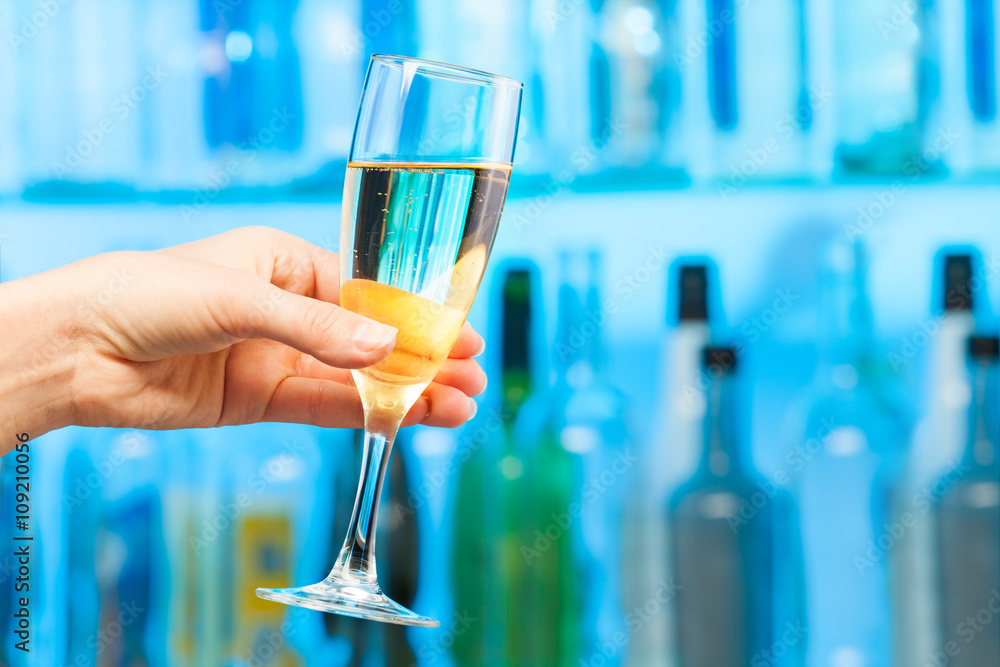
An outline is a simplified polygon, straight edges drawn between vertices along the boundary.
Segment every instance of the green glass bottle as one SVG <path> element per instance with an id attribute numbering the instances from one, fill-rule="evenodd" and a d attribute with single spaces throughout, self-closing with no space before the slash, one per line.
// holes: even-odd
<path id="1" fill-rule="evenodd" d="M 492 301 L 499 316 L 490 329 L 491 344 L 500 341 L 488 369 L 495 383 L 488 390 L 478 414 L 465 431 L 458 444 L 455 463 L 459 470 L 454 506 L 455 524 L 452 558 L 454 613 L 471 620 L 468 628 L 456 636 L 451 652 L 456 665 L 521 664 L 516 656 L 525 655 L 525 625 L 519 615 L 524 594 L 524 565 L 517 548 L 520 543 L 518 527 L 524 516 L 522 487 L 524 466 L 511 438 L 516 417 L 533 389 L 532 319 L 534 286 L 537 281 L 537 269 L 527 262 L 511 261 L 499 270 L 499 292 Z"/>

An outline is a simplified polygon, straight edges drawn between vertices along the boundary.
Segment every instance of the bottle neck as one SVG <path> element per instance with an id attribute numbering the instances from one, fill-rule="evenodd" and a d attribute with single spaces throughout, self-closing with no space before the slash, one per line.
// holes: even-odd
<path id="1" fill-rule="evenodd" d="M 998 442 L 997 424 L 990 424 L 989 406 L 996 407 L 1000 398 L 997 394 L 998 376 L 998 366 L 996 362 L 974 361 L 969 368 L 973 384 L 968 416 L 968 436 L 966 448 L 963 457 L 963 464 L 973 468 L 995 468 L 1000 466 L 1000 454 Z"/>
<path id="2" fill-rule="evenodd" d="M 707 404 L 703 430 L 703 447 L 700 465 L 701 474 L 717 477 L 730 477 L 739 476 L 744 473 L 736 435 L 736 395 L 734 379 L 726 374 L 711 381 L 705 394 Z"/>
<path id="3" fill-rule="evenodd" d="M 872 308 L 865 289 L 863 272 L 856 269 L 852 272 L 837 273 L 826 276 L 821 289 L 820 301 L 822 329 L 821 355 L 823 364 L 827 371 L 844 366 L 851 366 L 859 370 L 870 361 L 873 336 L 873 317 Z"/>
<path id="4" fill-rule="evenodd" d="M 605 351 L 603 340 L 603 324 L 606 317 L 601 305 L 599 291 L 593 271 L 587 281 L 573 280 L 573 273 L 564 274 L 564 280 L 559 292 L 555 354 L 554 364 L 558 383 L 571 388 L 578 388 L 591 384 L 594 380 L 602 377 L 606 370 Z"/>

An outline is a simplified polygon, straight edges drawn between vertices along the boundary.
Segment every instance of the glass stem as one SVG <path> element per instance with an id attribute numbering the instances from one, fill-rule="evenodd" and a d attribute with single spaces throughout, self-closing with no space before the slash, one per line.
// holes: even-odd
<path id="1" fill-rule="evenodd" d="M 391 449 L 403 415 L 372 410 L 365 413 L 365 430 L 360 482 L 347 536 L 337 561 L 328 579 L 334 578 L 356 580 L 361 585 L 377 586 L 377 578 L 375 558 L 375 542 L 378 511 L 382 487 L 387 470 Z"/>

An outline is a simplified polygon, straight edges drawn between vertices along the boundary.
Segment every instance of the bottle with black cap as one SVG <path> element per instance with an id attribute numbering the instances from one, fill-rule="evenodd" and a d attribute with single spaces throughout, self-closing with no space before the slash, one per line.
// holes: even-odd
<path id="1" fill-rule="evenodd" d="M 704 391 L 701 372 L 702 352 L 711 340 L 710 311 L 714 322 L 718 322 L 716 299 L 710 297 L 710 289 L 718 284 L 715 266 L 707 257 L 685 256 L 676 259 L 668 270 L 666 321 L 667 326 L 662 348 L 657 424 L 654 437 L 646 446 L 642 459 L 649 463 L 638 470 L 627 500 L 624 533 L 625 561 L 630 564 L 623 574 L 623 595 L 626 610 L 646 603 L 650 593 L 668 574 L 669 537 L 664 512 L 670 491 L 692 475 L 698 463 L 704 407 Z M 668 664 L 670 636 L 662 632 L 637 633 L 632 639 L 626 662 L 627 667 L 663 667 Z M 668 627 L 673 609 L 668 607 L 662 612 Z"/>
<path id="2" fill-rule="evenodd" d="M 981 289 L 976 269 L 981 263 L 975 250 L 951 247 L 940 251 L 937 260 L 937 275 L 932 317 L 924 322 L 910 335 L 905 337 L 899 349 L 890 355 L 890 363 L 898 371 L 919 355 L 921 343 L 927 347 L 927 370 L 924 409 L 913 447 L 910 476 L 917 487 L 933 483 L 952 461 L 960 457 L 965 440 L 965 408 L 970 389 L 970 380 L 966 364 L 966 341 L 976 328 L 977 288 Z"/>
<path id="3" fill-rule="evenodd" d="M 931 316 L 924 319 L 891 350 L 888 359 L 892 369 L 901 375 L 914 375 L 922 356 L 926 356 L 923 402 L 905 471 L 894 495 L 893 517 L 915 512 L 914 498 L 920 498 L 956 465 L 961 457 L 966 438 L 966 409 L 971 391 L 970 378 L 966 363 L 966 342 L 975 329 L 976 293 L 981 287 L 976 274 L 981 261 L 973 248 L 952 246 L 941 250 L 935 259 L 934 282 L 932 293 Z M 923 505 L 917 513 L 920 519 L 907 529 L 906 539 L 893 546 L 889 559 L 896 619 L 895 650 L 899 664 L 922 664 L 928 654 L 939 650 L 944 640 L 939 635 L 934 519 Z"/>
<path id="4" fill-rule="evenodd" d="M 711 666 L 740 667 L 750 664 L 772 645 L 773 627 L 773 512 L 751 463 L 740 447 L 735 378 L 739 362 L 734 347 L 706 347 L 702 361 L 707 386 L 701 457 L 695 475 L 674 493 L 669 503 L 672 555 L 672 580 L 676 585 L 676 635 L 679 667 Z"/>
<path id="5" fill-rule="evenodd" d="M 954 667 L 977 667 L 1000 664 L 1000 427 L 998 411 L 1000 404 L 1000 379 L 997 374 L 1000 357 L 1000 338 L 972 336 L 968 340 L 967 349 L 972 391 L 968 414 L 966 446 L 959 465 L 943 476 L 931 489 L 931 497 L 936 498 L 938 575 L 940 597 L 941 655 L 932 657 Z"/>

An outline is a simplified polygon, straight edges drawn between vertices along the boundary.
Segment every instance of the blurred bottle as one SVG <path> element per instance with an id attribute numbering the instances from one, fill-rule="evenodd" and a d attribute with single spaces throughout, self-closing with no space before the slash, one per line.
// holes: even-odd
<path id="1" fill-rule="evenodd" d="M 0 100 L 0 197 L 15 196 L 19 194 L 23 185 L 23 159 L 20 154 L 22 148 L 19 135 L 18 126 L 20 107 L 24 104 L 22 89 L 18 80 L 18 65 L 23 27 L 20 23 L 21 17 L 19 11 L 10 11 L 16 7 L 16 3 L 7 2 L 9 9 L 0 13 L 0 33 L 8 36 L 9 48 L 0 50 L 0 88 L 6 92 Z M 0 657 L 7 650 L 0 647 Z M 3 624 L 0 624 L 1 637 Z"/>
<path id="2" fill-rule="evenodd" d="M 329 540 L 326 560 L 317 576 L 307 577 L 315 582 L 327 576 L 335 563 L 343 546 L 345 536 L 349 528 L 351 516 L 358 489 L 363 431 L 358 430 L 352 433 L 349 443 L 338 443 L 337 463 L 332 467 L 334 496 L 331 530 L 327 533 Z M 337 654 L 344 656 L 341 664 L 351 667 L 360 667 L 364 664 L 364 657 L 371 646 L 377 642 L 375 625 L 362 620 L 337 614 L 323 614 L 322 619 L 327 639 L 327 653 L 331 653 L 330 648 L 335 648 Z M 377 545 L 385 545 L 384 532 L 389 525 L 380 516 L 376 539 Z M 375 555 L 378 562 L 382 557 L 382 550 Z M 389 503 L 380 503 L 380 510 Z"/>
<path id="3" fill-rule="evenodd" d="M 919 487 L 934 482 L 947 466 L 959 458 L 966 439 L 966 411 L 971 391 L 971 381 L 965 361 L 965 342 L 975 329 L 977 308 L 981 305 L 974 288 L 981 283 L 981 262 L 978 251 L 971 249 L 946 248 L 938 254 L 936 261 L 934 317 L 923 324 L 929 340 L 927 354 L 927 377 L 923 417 L 915 435 L 912 476 Z M 900 364 L 905 357 L 892 360 Z"/>
<path id="4" fill-rule="evenodd" d="M 668 322 L 671 326 L 664 340 L 660 410 L 655 438 L 642 457 L 648 463 L 635 472 L 636 483 L 630 489 L 625 522 L 625 560 L 631 564 L 624 572 L 625 608 L 631 609 L 648 599 L 650 593 L 668 573 L 668 536 L 664 511 L 670 489 L 692 474 L 697 465 L 700 450 L 705 401 L 700 369 L 703 350 L 710 341 L 709 313 L 715 311 L 719 304 L 713 297 L 710 304 L 710 284 L 717 284 L 715 268 L 707 259 L 687 257 L 677 259 L 670 268 L 668 284 Z M 652 667 L 669 659 L 669 637 L 667 632 L 644 632 L 633 638 L 628 655 L 629 665 Z M 669 619 L 662 627 L 672 627 Z"/>
<path id="5" fill-rule="evenodd" d="M 736 40 L 737 18 L 733 0 L 678 0 L 676 10 L 679 18 L 680 36 L 674 56 L 681 73 L 682 107 L 684 133 L 681 139 L 688 172 L 697 180 L 713 178 L 721 171 L 721 166 L 732 162 L 731 156 L 735 153 L 733 131 L 738 124 Z"/>
<path id="6" fill-rule="evenodd" d="M 677 586 L 677 642 L 680 667 L 707 665 L 734 667 L 751 664 L 772 644 L 773 594 L 773 507 L 764 502 L 749 519 L 743 509 L 760 490 L 752 466 L 745 463 L 737 438 L 739 425 L 733 376 L 738 364 L 734 348 L 704 348 L 703 366 L 708 385 L 700 464 L 693 478 L 676 490 L 670 501 L 671 539 L 674 575 Z"/>
<path id="7" fill-rule="evenodd" d="M 591 81 L 594 76 L 595 61 L 600 62 L 600 49 L 594 47 L 599 23 L 596 17 L 601 1 L 570 3 L 553 0 L 538 0 L 531 3 L 531 20 L 537 44 L 531 103 L 538 106 L 532 110 L 536 120 L 541 116 L 540 136 L 535 136 L 531 149 L 533 160 L 539 151 L 543 153 L 541 165 L 559 177 L 560 182 L 571 181 L 581 175 L 597 171 L 600 166 L 600 152 L 586 151 L 593 143 L 594 126 L 600 126 L 591 96 Z"/>
<path id="8" fill-rule="evenodd" d="M 285 618 L 290 608 L 258 598 L 254 592 L 257 587 L 280 588 L 294 586 L 298 549 L 308 547 L 301 542 L 314 496 L 314 488 L 307 474 L 319 469 L 314 442 L 304 426 L 260 424 L 224 432 L 227 443 L 216 445 L 221 449 L 227 445 L 232 453 L 235 441 L 240 443 L 238 453 L 228 466 L 228 486 L 221 502 L 210 515 L 209 523 L 222 526 L 219 536 L 231 535 L 233 581 L 232 594 L 226 603 L 232 606 L 232 657 L 250 664 L 271 667 L 292 667 L 305 664 L 296 647 L 296 626 Z"/>
<path id="9" fill-rule="evenodd" d="M 170 451 L 161 493 L 163 518 L 162 522 L 166 553 L 158 578 L 166 587 L 167 664 L 178 667 L 197 667 L 209 658 L 202 651 L 199 626 L 211 627 L 228 642 L 232 628 L 222 632 L 207 623 L 200 599 L 201 575 L 199 563 L 210 560 L 213 553 L 204 524 L 202 494 L 207 492 L 208 467 L 201 464 L 213 462 L 210 451 L 204 451 L 200 445 L 203 433 L 198 431 L 178 431 L 162 435 L 161 445 Z M 214 580 L 226 579 L 225 572 L 215 573 Z M 225 656 L 217 654 L 208 659 L 223 661 Z M 222 584 L 223 592 L 230 587 Z"/>
<path id="10" fill-rule="evenodd" d="M 15 605 L 14 589 L 18 563 L 12 554 L 6 553 L 0 556 L 0 664 L 4 667 L 13 667 L 14 644 L 18 641 L 12 633 L 11 621 L 14 619 Z M 14 500 L 16 491 L 15 456 L 0 456 L 0 539 L 5 544 L 13 544 L 15 517 L 14 508 L 16 504 Z"/>
<path id="11" fill-rule="evenodd" d="M 160 632 L 160 617 L 154 581 L 154 565 L 160 560 L 162 527 L 158 486 L 162 464 L 158 455 L 160 451 L 148 435 L 134 431 L 103 431 L 99 437 L 108 445 L 99 448 L 98 470 L 111 470 L 103 482 L 96 529 L 96 570 L 98 591 L 100 598 L 97 627 L 111 635 L 116 627 L 121 627 L 120 635 L 104 645 L 99 641 L 95 665 L 99 667 L 128 667 L 163 662 L 162 657 L 150 654 L 147 647 L 159 647 L 164 644 Z"/>
<path id="12" fill-rule="evenodd" d="M 679 104 L 680 81 L 676 63 L 669 58 L 669 47 L 674 31 L 672 3 L 654 0 L 601 0 L 592 4 L 598 13 L 594 49 L 591 61 L 592 138 L 603 146 L 613 136 L 614 142 L 608 145 L 604 160 L 607 165 L 634 168 L 661 164 L 676 168 L 681 165 L 675 142 L 669 141 L 676 131 L 675 119 Z"/>
<path id="13" fill-rule="evenodd" d="M 418 575 L 420 568 L 420 535 L 418 519 L 410 500 L 411 487 L 408 470 L 412 462 L 412 429 L 408 429 L 394 444 L 395 449 L 390 460 L 388 499 L 383 511 L 388 515 L 381 518 L 388 522 L 387 546 L 388 558 L 382 561 L 388 566 L 386 571 L 380 567 L 380 578 L 384 582 L 385 594 L 410 610 L 417 595 Z M 416 664 L 416 656 L 406 637 L 406 625 L 386 625 L 385 630 L 386 667 L 410 667 Z"/>
<path id="14" fill-rule="evenodd" d="M 940 646 L 934 542 L 934 518 L 926 501 L 927 493 L 947 471 L 955 469 L 966 441 L 967 410 L 971 392 L 970 378 L 965 360 L 968 338 L 975 329 L 975 296 L 971 287 L 978 263 L 975 251 L 948 248 L 939 253 L 935 265 L 933 316 L 921 323 L 921 332 L 926 335 L 927 361 L 922 417 L 915 429 L 906 474 L 899 484 L 893 516 L 915 515 L 919 517 L 909 529 L 906 539 L 893 549 L 891 561 L 896 614 L 896 651 L 899 664 L 909 664 L 920 661 Z M 897 368 L 917 351 L 914 346 L 890 360 Z"/>
<path id="15" fill-rule="evenodd" d="M 456 452 L 460 469 L 456 487 L 453 565 L 453 611 L 478 620 L 456 638 L 452 654 L 457 665 L 503 664 L 505 655 L 510 664 L 529 664 L 531 628 L 524 614 L 526 574 L 524 560 L 518 549 L 528 516 L 524 495 L 524 452 L 517 447 L 513 435 L 515 420 L 535 388 L 533 333 L 538 275 L 535 265 L 516 259 L 498 268 L 497 288 L 491 296 L 495 315 L 490 324 L 491 355 L 488 369 L 494 379 L 475 418 L 466 429 L 462 445 Z"/>
<path id="16" fill-rule="evenodd" d="M 338 160 L 346 162 L 351 143 L 357 112 L 353 105 L 342 103 L 347 99 L 359 99 L 366 58 L 365 33 L 383 29 L 395 16 L 388 10 L 362 18 L 360 0 L 332 3 L 321 0 L 301 0 L 293 16 L 293 36 L 301 57 L 303 109 L 303 142 L 296 154 L 304 171 L 314 173 Z M 343 178 L 343 168 L 341 164 L 337 178 Z"/>
<path id="17" fill-rule="evenodd" d="M 723 192 L 736 190 L 749 180 L 794 178 L 810 172 L 812 166 L 809 152 L 815 111 L 833 103 L 833 80 L 813 80 L 809 67 L 806 39 L 804 0 L 768 0 L 764 2 L 742 2 L 728 3 L 735 19 L 736 83 L 739 122 L 736 128 L 735 153 L 725 156 L 730 162 L 724 165 L 720 174 Z M 725 21 L 725 15 L 720 15 L 718 20 Z"/>
<path id="18" fill-rule="evenodd" d="M 1000 15 L 993 0 L 969 0 L 965 2 L 940 3 L 935 8 L 940 20 L 941 97 L 939 125 L 954 145 L 949 147 L 945 159 L 952 173 L 961 176 L 995 172 L 1000 166 L 1000 119 L 997 114 L 997 31 L 1000 26 Z"/>
<path id="19" fill-rule="evenodd" d="M 140 72 L 149 66 L 157 76 L 146 80 L 156 88 L 142 105 L 149 110 L 142 118 L 143 148 L 146 166 L 136 178 L 146 178 L 137 184 L 143 190 L 196 190 L 205 186 L 204 177 L 210 165 L 204 127 L 204 73 L 217 71 L 224 62 L 224 53 L 204 43 L 199 26 L 199 7 L 197 2 L 178 3 L 173 0 L 149 0 L 137 20 L 136 28 L 141 34 Z"/>
<path id="20" fill-rule="evenodd" d="M 564 253 L 562 257 L 555 351 L 556 382 L 552 391 L 533 400 L 530 409 L 526 406 L 517 426 L 517 440 L 529 444 L 524 465 L 527 494 L 531 499 L 529 531 L 521 530 L 520 554 L 526 566 L 528 594 L 523 614 L 531 630 L 532 659 L 523 664 L 576 665 L 580 659 L 588 663 L 598 655 L 609 665 L 620 664 L 624 656 L 625 616 L 621 608 L 620 527 L 625 493 L 634 459 L 628 447 L 625 397 L 610 383 L 601 331 L 607 315 L 599 296 L 600 259 L 597 253 Z"/>
<path id="21" fill-rule="evenodd" d="M 998 409 L 1000 405 L 1000 378 L 998 374 L 1000 339 L 994 336 L 968 338 L 968 355 L 973 388 L 968 414 L 967 444 L 959 466 L 940 479 L 936 488 L 946 488 L 936 505 L 941 609 L 942 658 L 956 667 L 976 667 L 1000 663 L 1000 623 L 995 622 L 1000 604 L 1000 427 Z"/>
<path id="22" fill-rule="evenodd" d="M 936 75 L 925 53 L 935 38 L 934 14 L 924 2 L 903 6 L 892 0 L 843 0 L 836 3 L 834 30 L 837 36 L 836 56 L 838 64 L 836 98 L 839 145 L 837 149 L 838 170 L 851 174 L 904 174 L 915 178 L 940 169 L 940 150 L 935 151 L 933 160 L 923 154 L 931 100 L 936 98 Z M 875 27 L 870 30 L 858 31 L 860 25 Z M 940 137 L 926 136 L 927 142 L 932 143 Z"/>
<path id="23" fill-rule="evenodd" d="M 877 382 L 871 308 L 866 291 L 866 263 L 860 246 L 835 241 L 830 247 L 821 274 L 819 306 L 825 322 L 820 361 L 814 381 L 791 415 L 802 420 L 795 426 L 799 439 L 783 459 L 798 487 L 809 597 L 808 664 L 869 665 L 892 664 L 893 623 L 886 551 L 894 545 L 889 504 L 900 458 L 907 436 L 905 420 Z"/>

